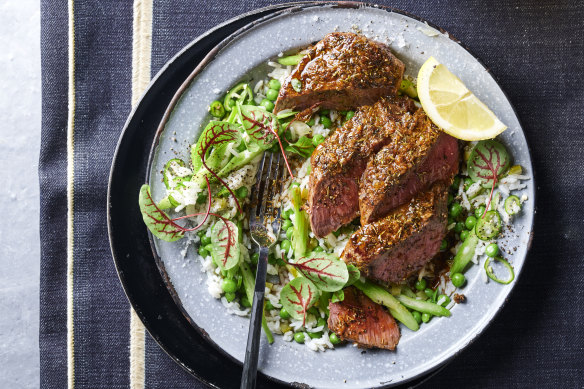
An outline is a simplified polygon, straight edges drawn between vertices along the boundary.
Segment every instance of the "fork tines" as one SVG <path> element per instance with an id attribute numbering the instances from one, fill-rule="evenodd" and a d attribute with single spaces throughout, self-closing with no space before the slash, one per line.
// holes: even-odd
<path id="1" fill-rule="evenodd" d="M 273 153 L 269 151 L 265 152 L 259 165 L 256 177 L 256 182 L 252 191 L 251 199 L 250 220 L 252 223 L 258 223 L 261 225 L 266 225 L 279 221 L 280 206 L 276 206 L 277 195 L 281 192 L 282 186 L 282 176 L 283 170 L 281 164 L 281 153 Z"/>

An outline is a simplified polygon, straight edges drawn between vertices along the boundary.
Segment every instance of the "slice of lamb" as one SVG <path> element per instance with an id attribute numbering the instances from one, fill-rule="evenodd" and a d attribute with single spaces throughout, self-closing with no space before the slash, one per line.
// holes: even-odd
<path id="1" fill-rule="evenodd" d="M 300 110 L 315 107 L 343 110 L 352 109 L 361 105 L 372 104 L 381 97 L 395 95 L 400 85 L 404 70 L 404 64 L 392 54 L 387 45 L 370 40 L 362 35 L 345 32 L 329 33 L 308 51 L 289 77 L 284 82 L 275 104 L 274 113 L 290 108 Z"/>
<path id="2" fill-rule="evenodd" d="M 431 122 L 423 110 L 419 109 L 413 116 L 411 121 L 405 130 L 393 137 L 391 142 L 379 151 L 374 157 L 370 159 L 361 179 L 359 196 L 361 221 L 362 225 L 370 223 L 388 214 L 389 211 L 410 200 L 416 193 L 427 188 L 437 181 L 450 181 L 458 171 L 459 163 L 459 151 L 457 139 L 443 132 Z"/>
<path id="3" fill-rule="evenodd" d="M 360 107 L 354 116 L 316 148 L 311 157 L 311 170 L 309 185 L 309 210 L 312 232 L 318 237 L 323 237 L 356 218 L 359 213 L 359 181 L 370 157 L 391 140 L 394 133 L 403 130 L 404 126 L 410 119 L 416 108 L 411 99 L 404 97 L 394 97 L 392 98 L 383 98 L 374 104 Z"/>
<path id="4" fill-rule="evenodd" d="M 328 321 L 328 327 L 338 335 L 341 339 L 357 343 L 360 347 L 372 348 L 374 347 L 383 349 L 394 350 L 400 339 L 400 332 L 399 327 L 394 318 L 380 305 L 376 304 L 359 290 L 353 287 L 344 288 L 344 301 L 329 304 L 329 309 L 330 313 Z"/>
<path id="5" fill-rule="evenodd" d="M 399 283 L 424 266 L 439 250 L 440 244 L 446 233 L 447 215 L 447 198 L 448 190 L 445 183 L 440 182 L 433 185 L 429 190 L 419 193 L 407 203 L 393 210 L 386 216 L 373 223 L 364 225 L 351 236 L 342 254 L 342 258 L 346 263 L 354 265 L 360 269 L 361 274 L 369 278 L 389 282 Z"/>

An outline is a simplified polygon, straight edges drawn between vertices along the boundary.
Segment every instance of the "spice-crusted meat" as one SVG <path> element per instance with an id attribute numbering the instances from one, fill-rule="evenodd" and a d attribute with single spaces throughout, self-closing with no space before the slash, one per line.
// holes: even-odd
<path id="1" fill-rule="evenodd" d="M 403 77 L 404 64 L 392 54 L 388 46 L 368 39 L 362 35 L 338 32 L 326 35 L 323 39 L 310 49 L 284 83 L 275 104 L 274 113 L 289 108 L 300 110 L 317 107 L 341 110 L 347 110 L 363 105 L 372 104 L 382 96 L 395 95 Z"/>
<path id="2" fill-rule="evenodd" d="M 391 210 L 408 201 L 418 192 L 441 180 L 450 181 L 458 171 L 459 159 L 458 143 L 456 139 L 442 131 L 432 123 L 423 110 L 419 109 L 411 118 L 406 129 L 393 137 L 391 142 L 379 151 L 369 162 L 362 176 L 359 195 L 361 220 L 362 225 L 370 223 L 386 215 Z"/>
<path id="3" fill-rule="evenodd" d="M 394 318 L 381 306 L 375 303 L 356 288 L 350 287 L 344 289 L 344 301 L 329 304 L 330 315 L 328 321 L 328 327 L 338 335 L 341 339 L 358 343 L 362 347 L 373 347 L 394 350 L 400 339 L 400 330 Z"/>
<path id="4" fill-rule="evenodd" d="M 355 265 L 360 269 L 361 274 L 369 278 L 389 282 L 399 283 L 421 268 L 438 252 L 440 244 L 446 233 L 447 215 L 447 196 L 448 190 L 446 184 L 441 181 L 432 186 L 429 190 L 419 193 L 407 203 L 391 211 L 388 215 L 375 222 L 363 226 L 351 236 L 342 254 L 342 258 L 346 263 Z"/>
<path id="5" fill-rule="evenodd" d="M 404 123 L 409 121 L 416 108 L 411 99 L 404 97 L 384 98 L 374 104 L 360 107 L 352 118 L 325 140 L 312 154 L 309 188 L 309 210 L 312 232 L 319 237 L 323 237 L 334 231 L 343 225 L 350 222 L 359 215 L 359 181 L 370 157 L 390 141 L 395 132 L 403 131 Z"/>

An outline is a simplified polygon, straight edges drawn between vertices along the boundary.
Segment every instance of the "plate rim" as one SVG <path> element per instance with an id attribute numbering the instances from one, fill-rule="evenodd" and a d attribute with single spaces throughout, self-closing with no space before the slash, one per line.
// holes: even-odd
<path id="1" fill-rule="evenodd" d="M 534 186 L 537 178 L 532 158 L 531 148 L 519 116 L 507 93 L 502 87 L 498 79 L 476 54 L 463 43 L 445 30 L 426 19 L 405 11 L 388 6 L 367 2 L 345 1 L 300 1 L 268 6 L 243 13 L 216 26 L 202 34 L 185 46 L 162 67 L 153 79 L 130 114 L 122 132 L 114 156 L 114 162 L 125 131 L 135 112 L 152 85 L 157 81 L 161 74 L 167 71 L 169 66 L 203 38 L 215 32 L 225 26 L 247 16 L 273 10 L 274 12 L 254 20 L 228 35 L 209 51 L 180 85 L 166 108 L 154 135 L 148 158 L 145 181 L 148 184 L 153 162 L 160 138 L 177 103 L 187 90 L 194 79 L 217 55 L 222 49 L 243 33 L 261 23 L 281 15 L 317 7 L 350 8 L 372 8 L 403 15 L 428 25 L 443 33 L 447 34 L 448 38 L 457 44 L 474 58 L 479 64 L 493 79 L 503 94 L 517 120 L 525 139 L 526 152 L 531 166 L 531 181 Z M 470 339 L 455 352 L 439 363 L 420 373 L 396 384 L 381 385 L 376 387 L 383 388 L 394 387 L 422 379 L 420 383 L 437 373 L 475 341 L 493 322 L 505 306 L 512 293 L 523 271 L 520 271 L 506 297 L 497 308 L 495 312 L 485 325 L 473 334 Z M 148 236 L 153 256 L 164 283 L 176 306 L 191 325 L 218 351 L 224 356 L 241 366 L 241 362 L 225 351 L 220 347 L 197 325 L 184 308 L 169 278 L 162 261 L 155 248 L 153 235 L 148 230 Z M 525 264 L 531 249 L 534 235 L 533 227 L 536 219 L 537 210 L 536 192 L 534 188 L 533 195 L 533 213 L 529 227 L 530 235 L 526 248 L 523 264 Z M 190 373 L 208 385 L 212 385 L 189 368 L 169 350 L 166 346 L 153 336 L 161 348 L 176 362 Z M 298 383 L 288 383 L 273 377 L 264 375 L 268 380 L 286 385 L 298 385 Z M 109 215 L 110 207 L 110 185 L 108 185 L 108 235 L 110 231 Z M 120 278 L 125 292 L 132 305 L 135 306 L 122 279 Z M 112 239 L 110 234 L 110 244 L 113 253 Z M 114 261 L 118 270 L 117 262 L 114 255 Z M 140 319 L 144 322 L 144 318 L 139 315 Z M 112 173 L 115 168 L 112 164 Z"/>

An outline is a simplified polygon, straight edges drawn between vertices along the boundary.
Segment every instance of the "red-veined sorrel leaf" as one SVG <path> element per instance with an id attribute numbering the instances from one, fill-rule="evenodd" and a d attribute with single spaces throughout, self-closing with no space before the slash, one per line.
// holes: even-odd
<path id="1" fill-rule="evenodd" d="M 205 154 L 205 158 L 209 158 L 210 149 L 217 149 L 221 146 L 231 142 L 238 141 L 240 137 L 238 126 L 229 122 L 215 121 L 210 121 L 203 131 L 195 145 L 191 148 L 191 158 L 193 166 L 193 172 L 196 173 L 203 165 L 203 160 L 202 155 Z M 213 161 L 207 160 L 207 163 L 210 167 L 215 168 Z M 222 153 L 216 153 L 218 158 L 222 159 L 223 157 Z"/>
<path id="2" fill-rule="evenodd" d="M 283 306 L 295 320 L 303 320 L 303 325 L 304 325 L 308 309 L 318 300 L 319 292 L 315 285 L 311 281 L 304 277 L 297 277 L 288 283 L 281 291 L 280 296 L 280 300 Z"/>
<path id="3" fill-rule="evenodd" d="M 277 140 L 280 149 L 290 176 L 294 178 L 279 135 L 281 127 L 276 115 L 261 108 L 250 105 L 241 105 L 239 108 L 240 119 L 246 132 L 249 136 L 250 140 L 247 144 L 249 151 L 266 150 L 272 147 Z"/>
<path id="4" fill-rule="evenodd" d="M 239 263 L 240 253 L 240 247 L 237 241 L 238 231 L 237 225 L 228 220 L 222 218 L 213 225 L 211 232 L 211 243 L 212 247 L 211 254 L 216 264 L 223 270 L 228 270 L 234 268 Z"/>
<path id="5" fill-rule="evenodd" d="M 290 264 L 298 270 L 308 279 L 313 282 L 316 287 L 322 291 L 333 292 L 337 291 L 343 288 L 349 279 L 349 275 L 346 264 L 333 255 L 321 252 L 313 252 L 307 257 L 303 257 Z"/>
<path id="6" fill-rule="evenodd" d="M 347 264 L 347 269 L 349 274 L 349 278 L 345 286 L 349 286 L 353 285 L 356 281 L 360 279 L 360 271 L 356 266 L 352 264 Z"/>
<path id="7" fill-rule="evenodd" d="M 200 160 L 200 164 L 216 179 L 220 182 L 222 186 L 226 188 L 235 201 L 238 211 L 242 214 L 242 210 L 238 200 L 234 193 L 224 180 L 219 177 L 214 170 L 223 167 L 219 164 L 224 158 L 225 149 L 228 143 L 235 142 L 240 139 L 240 134 L 237 125 L 226 122 L 211 121 L 205 129 L 200 137 L 194 150 L 198 155 L 199 159 L 193 157 L 193 165 Z M 211 153 L 211 149 L 216 150 Z"/>
<path id="8" fill-rule="evenodd" d="M 139 197 L 139 204 L 144 222 L 153 235 L 162 240 L 170 242 L 176 241 L 184 237 L 184 229 L 173 221 L 164 211 L 160 210 L 153 200 L 150 191 L 150 186 L 146 184 L 143 184 L 140 190 Z"/>
<path id="9" fill-rule="evenodd" d="M 281 128 L 276 116 L 270 112 L 258 107 L 250 105 L 241 105 L 239 110 L 240 114 L 240 118 L 244 128 L 250 139 L 248 143 L 248 148 L 252 151 L 259 149 L 266 150 L 272 147 L 276 141 Z"/>
<path id="10" fill-rule="evenodd" d="M 468 173 L 472 180 L 477 182 L 481 182 L 482 186 L 486 188 L 491 188 L 491 190 L 488 201 L 486 205 L 486 210 L 490 209 L 489 208 L 494 190 L 500 176 L 506 172 L 511 163 L 509 154 L 502 144 L 494 140 L 485 140 L 477 143 L 471 151 L 467 164 Z"/>
<path id="11" fill-rule="evenodd" d="M 311 139 L 305 136 L 301 136 L 296 143 L 291 143 L 285 147 L 286 152 L 295 153 L 306 159 L 310 157 L 314 151 L 315 147 Z"/>

